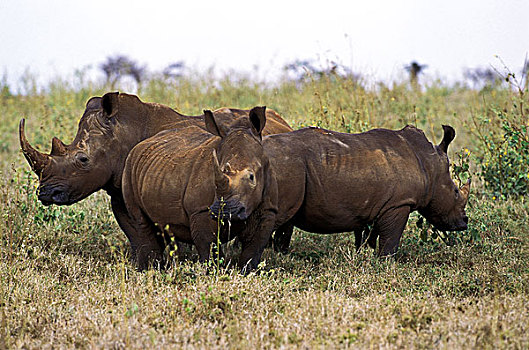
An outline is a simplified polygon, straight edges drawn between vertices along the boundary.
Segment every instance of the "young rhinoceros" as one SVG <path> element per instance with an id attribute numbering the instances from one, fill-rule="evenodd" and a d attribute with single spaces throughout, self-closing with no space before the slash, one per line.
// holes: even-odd
<path id="1" fill-rule="evenodd" d="M 265 110 L 262 106 L 258 118 L 250 118 L 245 129 L 239 123 L 237 133 L 225 128 L 211 115 L 206 116 L 207 130 L 222 137 L 214 158 L 214 171 L 217 188 L 215 201 L 211 207 L 213 212 L 218 215 L 219 199 L 222 198 L 235 223 L 238 219 L 237 213 L 244 213 L 245 217 L 252 217 L 252 210 L 262 202 L 274 200 L 266 197 L 267 186 L 277 187 L 278 201 L 274 228 L 263 227 L 255 236 L 269 237 L 272 229 L 279 229 L 294 225 L 306 231 L 318 233 L 334 233 L 352 231 L 359 233 L 369 223 L 373 223 L 373 230 L 370 240 L 379 236 L 378 255 L 393 255 L 396 251 L 410 212 L 417 210 L 439 230 L 466 230 L 468 220 L 464 209 L 469 195 L 470 181 L 459 190 L 450 177 L 447 150 L 448 146 L 455 136 L 454 128 L 443 125 L 444 135 L 442 142 L 434 147 L 427 139 L 422 131 L 412 126 L 407 126 L 401 130 L 375 129 L 361 134 L 347 134 L 311 127 L 279 135 L 272 135 L 261 139 L 261 131 L 266 121 Z"/>
<path id="2" fill-rule="evenodd" d="M 263 182 L 267 168 L 265 163 L 261 163 L 258 171 L 254 174 L 245 173 L 241 178 L 232 178 L 241 184 L 250 181 L 249 185 L 252 189 L 266 193 L 264 198 L 255 206 L 247 207 L 254 214 L 250 219 L 243 210 L 232 215 L 239 221 L 218 231 L 217 222 L 211 218 L 209 207 L 215 197 L 215 177 L 211 170 L 214 150 L 222 143 L 221 139 L 196 126 L 165 131 L 139 143 L 130 151 L 125 164 L 122 181 L 123 196 L 130 222 L 130 228 L 123 228 L 130 241 L 134 260 L 141 269 L 148 267 L 151 262 L 162 261 L 165 235 L 173 236 L 177 241 L 195 244 L 201 262 L 209 258 L 212 243 L 217 242 L 217 232 L 222 244 L 237 236 L 242 244 L 242 250 L 239 261 L 240 267 L 245 268 L 249 260 L 252 268 L 256 267 L 264 248 L 268 242 L 269 236 L 255 236 L 255 228 L 259 226 L 269 233 L 275 222 L 277 195 L 273 187 Z M 247 126 L 247 117 L 242 117 L 233 122 Z M 214 112 L 205 111 L 208 120 L 212 120 Z M 249 113 L 249 118 L 255 118 L 255 112 L 253 108 Z M 238 133 L 238 129 L 234 125 L 231 132 Z M 253 182 L 257 178 L 261 179 L 259 183 Z"/>

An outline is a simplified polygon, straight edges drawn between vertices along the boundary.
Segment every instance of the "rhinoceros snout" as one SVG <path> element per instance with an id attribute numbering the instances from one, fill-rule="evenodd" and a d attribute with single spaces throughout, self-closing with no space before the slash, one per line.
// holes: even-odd
<path id="1" fill-rule="evenodd" d="M 468 220 L 469 220 L 467 216 L 465 215 L 462 219 L 462 223 L 460 231 L 461 230 L 466 230 L 468 227 Z"/>
<path id="2" fill-rule="evenodd" d="M 236 219 L 243 221 L 247 219 L 248 217 L 248 215 L 245 208 L 244 207 L 240 207 L 238 211 L 231 215 L 235 216 Z"/>
<path id="3" fill-rule="evenodd" d="M 69 198 L 68 193 L 64 189 L 57 187 L 52 187 L 47 186 L 43 187 L 39 187 L 38 192 L 38 198 L 44 205 L 48 205 L 55 204 L 60 205 L 69 204 Z"/>
<path id="4" fill-rule="evenodd" d="M 462 231 L 467 230 L 468 226 L 468 217 L 465 215 L 458 220 L 454 222 L 448 227 L 445 229 L 448 231 Z"/>
<path id="5" fill-rule="evenodd" d="M 215 219 L 221 218 L 227 220 L 238 220 L 243 221 L 247 219 L 248 215 L 245 208 L 242 204 L 235 201 L 227 201 L 222 203 L 218 200 L 216 200 L 210 208 L 210 213 L 212 218 Z"/>

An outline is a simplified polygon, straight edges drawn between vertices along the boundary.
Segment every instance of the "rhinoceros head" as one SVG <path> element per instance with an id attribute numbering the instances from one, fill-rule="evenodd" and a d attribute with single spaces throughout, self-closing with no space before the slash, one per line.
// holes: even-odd
<path id="1" fill-rule="evenodd" d="M 217 123 L 212 111 L 204 111 L 205 115 L 206 129 L 212 133 L 222 138 L 217 151 L 213 150 L 213 163 L 216 189 L 214 202 L 210 209 L 214 216 L 234 220 L 246 220 L 262 200 L 266 169 L 268 165 L 268 159 L 265 155 L 261 143 L 262 138 L 261 134 L 266 122 L 265 107 L 255 107 L 249 113 L 249 118 L 240 118 L 227 128 Z"/>
<path id="2" fill-rule="evenodd" d="M 455 137 L 455 130 L 450 126 L 443 125 L 444 135 L 440 144 L 435 147 L 439 156 L 440 163 L 437 167 L 437 171 L 435 177 L 432 196 L 430 201 L 426 207 L 418 210 L 424 217 L 438 229 L 446 231 L 459 231 L 467 229 L 468 218 L 465 212 L 465 207 L 469 198 L 471 180 L 469 179 L 467 183 L 460 188 L 454 183 L 450 176 L 449 165 L 449 161 L 447 155 L 448 146 Z"/>
<path id="3" fill-rule="evenodd" d="M 102 188 L 111 180 L 113 174 L 116 170 L 116 165 L 123 162 L 128 152 L 123 155 L 123 141 L 121 136 L 120 123 L 117 117 L 118 93 L 108 93 L 101 97 L 91 98 L 87 103 L 85 112 L 80 120 L 77 134 L 74 140 L 70 145 L 66 145 L 55 136 L 52 140 L 52 146 L 50 154 L 41 153 L 32 147 L 25 136 L 25 119 L 21 120 L 19 127 L 20 144 L 24 155 L 33 170 L 39 177 L 38 198 L 45 205 L 53 204 L 66 205 L 74 203 Z"/>

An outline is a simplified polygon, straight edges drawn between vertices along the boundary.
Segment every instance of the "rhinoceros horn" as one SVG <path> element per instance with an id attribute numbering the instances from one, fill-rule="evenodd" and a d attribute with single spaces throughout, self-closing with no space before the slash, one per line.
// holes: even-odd
<path id="1" fill-rule="evenodd" d="M 214 169 L 215 173 L 215 182 L 217 189 L 217 191 L 221 193 L 225 193 L 228 191 L 229 187 L 229 178 L 221 171 L 216 151 L 214 148 L 213 150 Z"/>
<path id="2" fill-rule="evenodd" d="M 49 156 L 38 151 L 31 146 L 27 140 L 25 134 L 25 120 L 24 118 L 20 120 L 19 129 L 19 135 L 21 148 L 25 157 L 35 173 L 39 175 L 50 160 Z"/>
<path id="3" fill-rule="evenodd" d="M 65 153 L 66 153 L 66 146 L 61 140 L 56 137 L 53 137 L 52 142 L 52 146 L 50 155 L 55 156 L 61 155 Z"/>

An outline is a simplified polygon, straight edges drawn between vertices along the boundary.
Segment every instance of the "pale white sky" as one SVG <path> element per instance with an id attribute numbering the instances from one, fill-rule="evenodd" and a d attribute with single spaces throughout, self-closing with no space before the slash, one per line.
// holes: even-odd
<path id="1" fill-rule="evenodd" d="M 148 66 L 149 70 L 160 70 L 170 63 L 182 60 L 189 66 L 203 70 L 213 65 L 220 71 L 235 70 L 250 73 L 255 65 L 260 67 L 258 78 L 276 77 L 283 65 L 296 59 L 337 60 L 374 80 L 386 80 L 403 76 L 403 66 L 413 60 L 428 64 L 428 75 L 459 79 L 465 67 L 499 65 L 494 55 L 498 55 L 514 70 L 518 72 L 529 49 L 529 0 L 490 0 L 398 1 L 394 0 L 304 1 L 271 0 L 267 1 L 175 1 L 97 0 L 93 1 L 51 0 L 0 0 L 0 74 L 6 71 L 10 83 L 16 81 L 26 68 L 39 75 L 42 81 L 58 75 L 66 77 L 76 69 L 92 64 L 94 70 L 109 55 L 124 54 Z"/>

